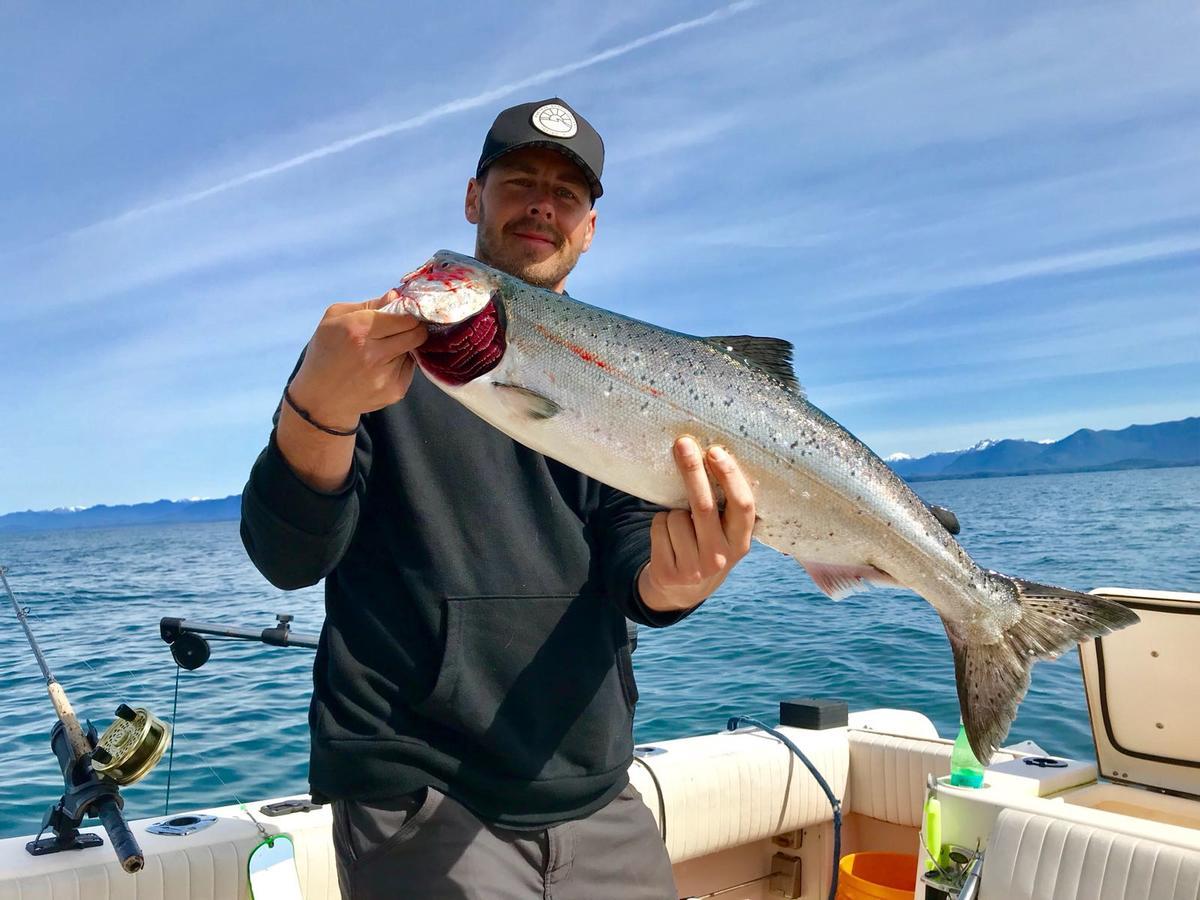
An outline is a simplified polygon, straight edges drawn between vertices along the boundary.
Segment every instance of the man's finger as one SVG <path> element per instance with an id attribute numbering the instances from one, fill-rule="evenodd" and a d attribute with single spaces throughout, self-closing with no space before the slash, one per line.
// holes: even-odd
<path id="1" fill-rule="evenodd" d="M 704 455 L 696 441 L 688 435 L 677 440 L 674 446 L 675 459 L 687 492 L 695 530 L 701 555 L 708 555 L 724 552 L 726 540 L 708 472 L 705 466 Z"/>
<path id="2" fill-rule="evenodd" d="M 368 300 L 360 304 L 360 308 L 365 309 L 379 309 L 393 302 L 400 295 L 397 289 L 391 289 L 382 296 Z"/>
<path id="3" fill-rule="evenodd" d="M 364 301 L 349 301 L 334 303 L 327 308 L 325 315 L 327 319 L 365 310 L 373 310 L 381 308 L 395 300 L 399 293 L 394 289 L 381 296 Z"/>
<path id="4" fill-rule="evenodd" d="M 414 358 L 410 355 L 405 355 L 400 358 L 397 379 L 397 385 L 402 397 L 407 394 L 413 379 L 416 364 Z"/>
<path id="5" fill-rule="evenodd" d="M 670 535 L 671 545 L 675 557 L 676 571 L 681 578 L 690 582 L 699 581 L 702 576 L 699 559 L 699 550 L 692 516 L 687 510 L 673 509 L 667 513 L 667 528 Z"/>
<path id="6" fill-rule="evenodd" d="M 722 522 L 724 534 L 730 546 L 743 553 L 748 549 L 755 522 L 755 500 L 752 488 L 734 457 L 721 446 L 713 446 L 706 457 L 724 493 L 726 502 Z"/>
<path id="7" fill-rule="evenodd" d="M 662 573 L 673 573 L 676 566 L 675 558 L 667 523 L 668 514 L 665 510 L 654 514 L 651 523 L 651 563 Z"/>
<path id="8" fill-rule="evenodd" d="M 367 337 L 371 339 L 382 339 L 423 327 L 423 323 L 415 317 L 401 313 L 384 312 L 379 310 L 364 310 L 361 314 L 365 316 L 370 316 L 370 324 Z"/>
<path id="9" fill-rule="evenodd" d="M 424 343 L 428 336 L 423 326 L 418 322 L 417 327 L 380 338 L 371 345 L 370 350 L 372 354 L 378 354 L 376 358 L 388 363 L 393 362 L 407 354 Z"/>

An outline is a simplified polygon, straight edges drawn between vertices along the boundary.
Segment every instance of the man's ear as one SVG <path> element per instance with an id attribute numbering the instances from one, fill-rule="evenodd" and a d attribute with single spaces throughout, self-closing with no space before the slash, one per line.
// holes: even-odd
<path id="1" fill-rule="evenodd" d="M 595 232 L 597 218 L 595 210 L 593 209 L 588 212 L 588 220 L 583 242 L 581 252 L 587 252 L 593 240 Z"/>
<path id="2" fill-rule="evenodd" d="M 483 186 L 476 178 L 472 177 L 468 182 L 464 208 L 466 220 L 471 224 L 478 225 L 480 220 L 479 209 L 479 203 Z"/>

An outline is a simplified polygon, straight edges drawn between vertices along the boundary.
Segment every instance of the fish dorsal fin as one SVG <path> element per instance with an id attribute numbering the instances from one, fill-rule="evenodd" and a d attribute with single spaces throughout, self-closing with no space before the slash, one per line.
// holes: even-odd
<path id="1" fill-rule="evenodd" d="M 708 342 L 716 346 L 723 352 L 757 367 L 781 382 L 788 389 L 803 396 L 804 390 L 797 380 L 793 367 L 793 344 L 780 338 L 743 335 L 731 336 L 714 336 L 706 338 Z"/>

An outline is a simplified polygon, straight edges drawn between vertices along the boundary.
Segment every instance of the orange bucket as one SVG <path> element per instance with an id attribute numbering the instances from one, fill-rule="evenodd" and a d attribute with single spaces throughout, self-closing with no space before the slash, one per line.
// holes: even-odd
<path id="1" fill-rule="evenodd" d="M 879 852 L 860 852 L 842 857 L 839 864 L 839 881 L 836 900 L 912 900 L 916 886 L 917 857 L 913 855 Z"/>

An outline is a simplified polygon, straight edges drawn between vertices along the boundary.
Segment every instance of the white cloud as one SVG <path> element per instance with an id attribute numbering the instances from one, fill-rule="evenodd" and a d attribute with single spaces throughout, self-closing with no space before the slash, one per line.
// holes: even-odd
<path id="1" fill-rule="evenodd" d="M 756 6 L 762 0 L 737 0 L 703 15 L 684 20 L 572 62 L 544 69 L 521 79 L 497 86 L 481 92 L 447 101 L 414 115 L 341 138 L 200 189 L 171 196 L 137 207 L 72 232 L 78 234 L 94 229 L 118 225 L 155 213 L 178 209 L 247 185 L 400 133 L 417 130 L 447 117 L 470 110 L 492 105 L 522 90 L 548 84 L 572 74 L 618 59 L 626 55 L 693 30 L 715 24 Z"/>

